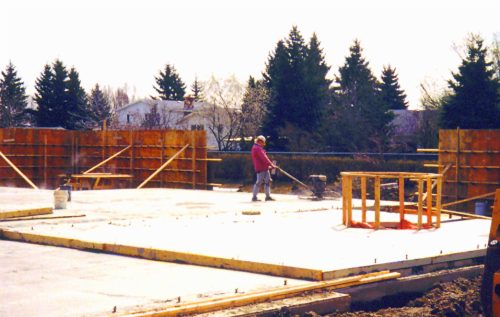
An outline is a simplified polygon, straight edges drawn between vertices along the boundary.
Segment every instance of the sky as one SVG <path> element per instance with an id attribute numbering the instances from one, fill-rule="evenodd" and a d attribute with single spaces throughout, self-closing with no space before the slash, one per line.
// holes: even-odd
<path id="1" fill-rule="evenodd" d="M 465 1 L 461 0 L 261 0 L 244 1 L 232 0 L 1 0 L 0 5 L 0 69 L 4 70 L 10 60 L 14 64 L 29 93 L 33 95 L 36 78 L 42 73 L 44 66 L 60 59 L 68 68 L 73 67 L 79 72 L 83 87 L 88 91 L 96 84 L 117 88 L 127 85 L 129 92 L 139 98 L 154 95 L 154 78 L 166 64 L 173 64 L 189 90 L 196 76 L 201 82 L 213 75 L 221 79 L 234 75 L 244 84 L 250 76 L 260 79 L 269 56 L 274 50 L 278 41 L 287 38 L 292 26 L 297 26 L 306 41 L 316 32 L 327 63 L 331 68 L 328 77 L 333 79 L 343 64 L 355 39 L 360 41 L 364 56 L 375 76 L 379 77 L 385 64 L 396 68 L 401 87 L 407 94 L 411 109 L 419 106 L 420 84 L 424 82 L 444 87 L 452 72 L 456 72 L 461 60 L 454 46 L 463 44 L 469 33 L 481 34 L 488 46 L 496 35 L 500 40 L 500 1 L 486 0 Z"/>

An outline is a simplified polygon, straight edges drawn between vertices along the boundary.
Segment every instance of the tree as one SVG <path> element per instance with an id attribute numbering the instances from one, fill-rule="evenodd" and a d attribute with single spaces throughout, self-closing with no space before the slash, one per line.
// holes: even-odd
<path id="1" fill-rule="evenodd" d="M 387 105 L 389 109 L 394 110 L 406 110 L 408 107 L 408 103 L 406 100 L 406 95 L 402 89 L 400 88 L 398 76 L 396 73 L 396 70 L 390 66 L 384 66 L 381 78 L 382 82 L 380 86 L 382 101 Z"/>
<path id="2" fill-rule="evenodd" d="M 379 83 L 370 70 L 368 62 L 364 59 L 359 41 L 355 40 L 350 49 L 350 53 L 345 62 L 339 69 L 339 74 L 336 78 L 336 85 L 334 99 L 336 103 L 334 111 L 333 131 L 328 134 L 336 136 L 335 143 L 330 145 L 337 150 L 360 151 L 383 151 L 387 145 L 390 135 L 390 125 L 393 115 L 382 100 L 379 88 Z"/>
<path id="3" fill-rule="evenodd" d="M 195 78 L 194 82 L 191 87 L 191 92 L 193 93 L 194 101 L 202 101 L 203 99 L 203 86 L 198 80 L 197 76 L 195 76 Z"/>
<path id="4" fill-rule="evenodd" d="M 254 137 L 262 133 L 262 127 L 266 112 L 266 106 L 269 102 L 269 92 L 263 81 L 257 81 L 250 75 L 243 98 L 241 109 L 241 137 L 240 148 L 242 149 L 249 148 L 245 142 L 245 138 Z"/>
<path id="5" fill-rule="evenodd" d="M 28 116 L 26 110 L 28 97 L 26 93 L 24 84 L 18 76 L 15 67 L 10 61 L 5 70 L 1 72 L 2 77 L 0 80 L 0 127 L 18 127 L 28 124 Z"/>
<path id="6" fill-rule="evenodd" d="M 449 97 L 451 93 L 449 89 L 441 87 L 438 87 L 436 83 L 427 81 L 420 84 L 421 95 L 420 102 L 423 109 L 421 123 L 417 136 L 419 146 L 423 148 L 438 148 L 439 138 L 439 122 L 440 112 L 442 111 L 443 105 Z"/>
<path id="7" fill-rule="evenodd" d="M 241 105 L 244 92 L 244 88 L 233 75 L 222 82 L 212 75 L 209 81 L 204 84 L 204 91 L 206 104 L 201 112 L 201 114 L 205 119 L 208 124 L 207 128 L 214 138 L 217 143 L 219 150 L 230 150 L 235 149 L 236 145 L 235 138 L 241 135 Z"/>
<path id="8" fill-rule="evenodd" d="M 184 99 L 185 93 L 185 84 L 177 73 L 176 69 L 173 65 L 167 64 L 162 72 L 161 69 L 158 76 L 159 77 L 155 77 L 156 84 L 157 86 L 153 88 L 159 93 L 158 98 L 164 100 L 176 100 L 180 101 Z"/>
<path id="9" fill-rule="evenodd" d="M 82 88 L 80 79 L 79 78 L 79 74 L 73 66 L 68 74 L 67 87 L 67 101 L 66 110 L 68 114 L 67 119 L 64 127 L 68 129 L 82 129 L 87 127 L 93 118 L 93 114 L 89 111 L 88 102 L 87 96 L 85 90 Z"/>
<path id="10" fill-rule="evenodd" d="M 314 33 L 308 45 L 306 45 L 305 41 L 295 25 L 290 32 L 288 38 L 277 43 L 274 53 L 269 56 L 265 71 L 263 75 L 266 86 L 269 91 L 269 98 L 263 132 L 269 137 L 271 148 L 280 149 L 286 149 L 290 144 L 295 142 L 293 138 L 300 135 L 313 133 L 319 128 L 328 99 L 328 91 L 331 81 L 325 78 L 330 68 L 326 65 L 318 37 Z M 305 150 L 311 149 L 311 143 L 307 143 Z M 293 132 L 294 128 L 302 131 L 297 133 Z"/>
<path id="11" fill-rule="evenodd" d="M 88 98 L 89 100 L 89 108 L 92 114 L 92 120 L 93 126 L 100 126 L 105 120 L 108 125 L 112 117 L 112 108 L 109 99 L 101 89 L 99 85 L 95 84 L 94 88 L 92 89 Z"/>
<path id="12" fill-rule="evenodd" d="M 39 107 L 34 112 L 37 125 L 43 127 L 62 127 L 68 129 L 79 129 L 84 127 L 89 118 L 87 111 L 87 102 L 85 92 L 81 86 L 78 73 L 73 67 L 69 73 L 64 65 L 60 60 L 56 60 L 51 66 L 47 64 L 39 78 L 37 78 L 35 86 L 36 93 L 34 99 Z"/>
<path id="13" fill-rule="evenodd" d="M 476 35 L 471 35 L 467 41 L 467 51 L 466 55 L 462 60 L 457 73 L 452 73 L 453 79 L 447 82 L 453 93 L 444 104 L 440 122 L 441 128 L 453 129 L 457 128 L 468 129 L 500 129 L 499 80 L 494 78 L 494 71 L 491 62 L 487 61 L 487 49 L 483 47 L 483 39 Z"/>
<path id="14" fill-rule="evenodd" d="M 157 105 L 155 104 L 147 114 L 146 112 L 144 118 L 141 123 L 141 127 L 147 129 L 151 130 L 152 129 L 160 129 L 161 127 L 161 117 L 158 111 Z"/>
<path id="15" fill-rule="evenodd" d="M 34 112 L 36 124 L 40 127 L 51 127 L 58 126 L 60 121 L 58 117 L 57 109 L 55 108 L 54 97 L 52 92 L 53 78 L 54 76 L 50 65 L 46 64 L 42 73 L 36 80 L 35 85 L 36 92 L 34 98 L 35 101 L 38 107 Z"/>

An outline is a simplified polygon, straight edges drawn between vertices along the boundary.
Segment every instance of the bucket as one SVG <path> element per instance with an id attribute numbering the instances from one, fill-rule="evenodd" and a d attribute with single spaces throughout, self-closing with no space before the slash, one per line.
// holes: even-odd
<path id="1" fill-rule="evenodd" d="M 68 201 L 71 201 L 71 189 L 72 189 L 71 185 L 62 185 L 58 188 L 61 190 L 63 190 L 67 191 L 68 195 Z"/>
<path id="2" fill-rule="evenodd" d="M 64 209 L 66 208 L 66 204 L 68 200 L 68 191 L 64 190 L 56 189 L 54 192 L 54 209 Z"/>
<path id="3" fill-rule="evenodd" d="M 486 201 L 479 201 L 475 202 L 475 214 L 485 216 L 487 216 L 487 213 L 488 205 Z"/>

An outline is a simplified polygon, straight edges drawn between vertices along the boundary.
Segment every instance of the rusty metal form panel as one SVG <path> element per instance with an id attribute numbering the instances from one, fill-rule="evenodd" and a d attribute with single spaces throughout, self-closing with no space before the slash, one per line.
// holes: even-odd
<path id="1" fill-rule="evenodd" d="M 206 136 L 205 131 L 156 130 L 146 131 L 142 130 L 126 131 L 71 131 L 52 129 L 13 129 L 0 129 L 0 150 L 31 180 L 40 188 L 55 188 L 61 184 L 65 175 L 80 174 L 95 166 L 119 152 L 124 151 L 93 171 L 97 173 L 128 174 L 133 177 L 126 179 L 127 187 L 137 187 L 187 144 L 191 145 L 158 174 L 147 183 L 146 187 L 172 187 L 205 189 L 207 185 L 207 159 Z M 0 186 L 28 187 L 29 186 L 15 170 L 0 158 Z"/>
<path id="2" fill-rule="evenodd" d="M 37 179 L 33 180 L 38 184 L 41 184 L 41 187 L 48 188 L 56 188 L 64 182 L 65 175 L 71 174 L 73 170 L 72 164 L 74 152 L 73 145 L 73 131 L 69 131 L 52 129 L 41 129 L 43 130 L 32 129 L 33 139 L 38 139 L 38 148 L 39 158 L 37 166 Z"/>
<path id="3" fill-rule="evenodd" d="M 20 170 L 34 183 L 41 188 L 54 188 L 60 185 L 62 177 L 65 173 L 71 173 L 72 161 L 71 143 L 72 137 L 71 132 L 62 130 L 48 129 L 39 129 L 11 128 L 9 129 L 0 129 L 0 149 L 9 159 Z M 26 187 L 27 183 L 2 159 L 0 163 L 1 186 L 7 186 Z"/>
<path id="4" fill-rule="evenodd" d="M 443 180 L 443 202 L 452 202 L 493 192 L 500 187 L 500 130 L 458 130 L 440 130 L 439 139 L 439 171 L 442 172 L 447 165 L 451 165 Z M 474 203 L 473 201 L 466 204 L 458 205 L 456 209 L 467 211 L 474 211 Z"/>

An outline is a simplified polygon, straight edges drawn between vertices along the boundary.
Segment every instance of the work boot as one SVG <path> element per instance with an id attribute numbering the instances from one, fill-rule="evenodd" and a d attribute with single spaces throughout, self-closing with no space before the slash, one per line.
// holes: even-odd
<path id="1" fill-rule="evenodd" d="M 255 202 L 260 201 L 257 197 L 252 197 L 252 202 Z"/>
<path id="2" fill-rule="evenodd" d="M 265 201 L 275 201 L 275 199 L 270 196 L 267 196 L 265 199 Z"/>

